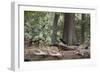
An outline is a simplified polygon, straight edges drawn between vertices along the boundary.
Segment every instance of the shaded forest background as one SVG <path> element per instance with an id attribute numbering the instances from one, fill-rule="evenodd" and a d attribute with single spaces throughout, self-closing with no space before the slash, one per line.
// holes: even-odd
<path id="1" fill-rule="evenodd" d="M 47 46 L 53 44 L 59 43 L 61 39 L 64 43 L 64 44 L 71 45 L 75 45 L 82 44 L 86 41 L 90 41 L 90 14 L 76 13 L 68 13 L 52 12 L 47 12 L 31 11 L 24 11 L 24 47 L 26 48 L 33 45 L 36 46 Z"/>

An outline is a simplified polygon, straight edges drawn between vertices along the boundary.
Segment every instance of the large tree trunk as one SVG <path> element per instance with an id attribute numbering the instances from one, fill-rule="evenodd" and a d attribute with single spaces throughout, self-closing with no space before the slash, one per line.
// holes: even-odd
<path id="1" fill-rule="evenodd" d="M 59 16 L 60 15 L 55 13 L 53 25 L 53 29 L 52 38 L 52 44 L 55 44 L 57 41 L 57 25 L 59 17 Z"/>
<path id="2" fill-rule="evenodd" d="M 84 43 L 85 39 L 85 14 L 82 14 L 82 18 L 81 27 L 81 43 Z"/>
<path id="3" fill-rule="evenodd" d="M 73 13 L 65 13 L 64 16 L 64 25 L 63 36 L 63 40 L 67 43 L 65 44 L 72 45 L 73 36 L 74 26 L 74 22 L 75 14 Z"/>
<path id="4" fill-rule="evenodd" d="M 78 43 L 76 33 L 75 24 L 73 27 L 73 45 L 79 44 Z"/>

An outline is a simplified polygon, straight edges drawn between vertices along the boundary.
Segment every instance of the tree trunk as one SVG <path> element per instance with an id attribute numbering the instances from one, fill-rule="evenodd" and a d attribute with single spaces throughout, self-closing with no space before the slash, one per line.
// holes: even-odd
<path id="1" fill-rule="evenodd" d="M 67 43 L 65 44 L 72 45 L 73 35 L 73 33 L 74 29 L 73 31 L 74 27 L 74 22 L 75 14 L 73 13 L 65 13 L 64 16 L 64 23 L 63 36 L 63 40 Z"/>
<path id="2" fill-rule="evenodd" d="M 82 18 L 81 27 L 81 43 L 84 43 L 85 39 L 85 14 L 82 14 Z"/>
<path id="3" fill-rule="evenodd" d="M 60 15 L 55 13 L 53 25 L 53 29 L 52 38 L 52 44 L 55 44 L 57 41 L 57 25 L 59 17 L 59 16 Z"/>
<path id="4" fill-rule="evenodd" d="M 75 24 L 73 27 L 73 43 L 74 45 L 78 43 L 76 33 Z"/>

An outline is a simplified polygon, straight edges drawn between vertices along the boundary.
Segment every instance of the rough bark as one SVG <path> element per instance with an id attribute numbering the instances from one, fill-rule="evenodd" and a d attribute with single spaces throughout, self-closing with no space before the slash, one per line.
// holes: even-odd
<path id="1" fill-rule="evenodd" d="M 52 40 L 52 44 L 55 44 L 57 40 L 57 25 L 59 17 L 59 14 L 55 14 L 54 18 L 53 27 Z"/>
<path id="2" fill-rule="evenodd" d="M 74 29 L 73 31 L 74 26 L 74 22 L 75 14 L 73 13 L 65 13 L 64 16 L 64 25 L 63 36 L 63 40 L 66 41 L 66 44 L 71 45 L 72 45 L 73 35 L 73 33 Z"/>
<path id="3" fill-rule="evenodd" d="M 81 27 L 81 43 L 84 43 L 85 39 L 85 14 L 82 14 L 82 18 Z"/>

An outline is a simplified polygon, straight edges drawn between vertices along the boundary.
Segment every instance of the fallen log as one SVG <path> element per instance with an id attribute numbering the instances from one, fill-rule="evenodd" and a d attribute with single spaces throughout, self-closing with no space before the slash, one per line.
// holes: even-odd
<path id="1" fill-rule="evenodd" d="M 83 44 L 76 46 L 69 46 L 66 44 L 65 44 L 62 42 L 54 44 L 50 45 L 52 46 L 54 46 L 58 47 L 59 51 L 60 50 L 66 51 L 73 50 L 85 49 L 89 49 L 89 41 L 85 41 Z"/>
<path id="2" fill-rule="evenodd" d="M 79 47 L 77 46 L 67 46 L 66 44 L 60 43 L 58 44 L 54 44 L 50 46 L 54 46 L 58 47 L 59 50 L 67 51 L 71 50 L 75 50 Z"/>

